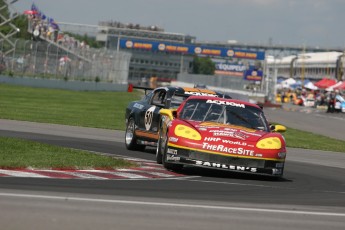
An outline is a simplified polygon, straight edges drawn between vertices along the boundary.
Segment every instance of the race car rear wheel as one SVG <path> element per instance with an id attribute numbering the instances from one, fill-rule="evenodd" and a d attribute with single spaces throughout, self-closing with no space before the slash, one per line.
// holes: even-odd
<path id="1" fill-rule="evenodd" d="M 137 144 L 137 138 L 135 134 L 135 122 L 133 117 L 132 117 L 130 118 L 129 118 L 126 130 L 125 136 L 125 140 L 126 148 L 129 150 L 135 150 L 142 151 L 145 149 L 145 145 L 141 145 Z"/>

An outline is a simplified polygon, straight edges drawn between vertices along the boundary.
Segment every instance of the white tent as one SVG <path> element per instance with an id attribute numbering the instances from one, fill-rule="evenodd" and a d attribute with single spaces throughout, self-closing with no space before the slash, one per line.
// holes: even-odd
<path id="1" fill-rule="evenodd" d="M 303 86 L 306 88 L 312 90 L 316 90 L 319 88 L 313 84 L 313 83 L 309 81 L 308 83 Z"/>
<path id="2" fill-rule="evenodd" d="M 296 83 L 296 80 L 292 78 L 289 78 L 285 80 L 280 83 L 282 87 L 283 88 L 290 88 L 291 85 Z"/>

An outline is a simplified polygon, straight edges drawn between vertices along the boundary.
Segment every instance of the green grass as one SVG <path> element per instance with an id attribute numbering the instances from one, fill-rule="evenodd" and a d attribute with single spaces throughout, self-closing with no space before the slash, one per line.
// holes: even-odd
<path id="1" fill-rule="evenodd" d="M 97 92 L 75 91 L 35 88 L 0 84 L 0 118 L 4 119 L 21 120 L 46 123 L 63 124 L 68 125 L 121 130 L 125 129 L 125 108 L 130 101 L 140 98 L 140 94 L 137 92 L 132 93 L 122 92 Z"/>
<path id="2" fill-rule="evenodd" d="M 83 151 L 34 142 L 32 141 L 22 140 L 15 138 L 0 137 L 0 144 L 1 148 L 0 153 L 0 168 L 12 169 L 15 168 L 27 168 L 29 167 L 43 169 L 86 169 L 99 168 L 106 169 L 123 168 L 134 167 L 136 164 L 120 159 L 116 159 L 112 157 L 99 155 Z"/>
<path id="3" fill-rule="evenodd" d="M 76 126 L 92 127 L 119 130 L 124 130 L 125 126 L 125 113 L 124 109 L 128 102 L 140 97 L 140 93 L 114 92 L 83 92 L 36 88 L 0 84 L 0 118 L 5 119 L 61 124 Z M 24 168 L 28 167 L 39 168 L 103 168 L 130 167 L 134 165 L 126 161 L 89 153 L 85 151 L 81 151 L 75 150 L 12 138 L 0 138 L 0 168 Z"/>
<path id="4" fill-rule="evenodd" d="M 341 152 L 345 153 L 345 141 L 330 138 L 325 136 L 303 131 L 290 128 L 287 128 L 287 131 L 283 134 L 286 140 L 287 146 L 288 147 L 307 149 L 320 150 L 337 152 Z"/>

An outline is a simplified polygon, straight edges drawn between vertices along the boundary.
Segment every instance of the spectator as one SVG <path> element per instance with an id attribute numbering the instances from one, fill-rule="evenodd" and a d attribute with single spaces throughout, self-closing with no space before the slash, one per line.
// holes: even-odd
<path id="1" fill-rule="evenodd" d="M 281 98 L 281 102 L 284 103 L 285 102 L 285 98 L 286 96 L 285 91 L 282 91 Z"/>
<path id="2" fill-rule="evenodd" d="M 328 100 L 328 106 L 327 113 L 333 113 L 335 109 L 335 98 L 336 96 L 334 91 L 333 91 L 329 93 Z"/>

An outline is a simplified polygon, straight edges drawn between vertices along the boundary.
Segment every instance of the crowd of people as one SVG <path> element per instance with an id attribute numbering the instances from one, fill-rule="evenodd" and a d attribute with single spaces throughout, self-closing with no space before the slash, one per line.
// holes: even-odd
<path id="1" fill-rule="evenodd" d="M 324 108 L 327 113 L 341 112 L 341 106 L 336 104 L 343 102 L 338 99 L 343 97 L 343 93 L 338 90 L 327 91 L 323 89 L 314 90 L 310 90 L 305 88 L 300 88 L 296 89 L 282 89 L 277 92 L 276 102 L 281 103 L 291 103 L 295 105 L 310 107 L 319 108 Z"/>
<path id="2" fill-rule="evenodd" d="M 48 40 L 52 41 L 56 43 L 65 47 L 70 50 L 75 49 L 85 49 L 89 48 L 85 41 L 80 41 L 69 35 L 62 32 L 59 27 L 58 23 L 56 23 L 54 19 L 46 16 L 43 12 L 39 10 L 37 6 L 33 3 L 30 10 L 24 12 L 27 16 L 29 20 L 29 31 L 30 29 L 34 40 L 38 40 L 42 38 Z"/>

